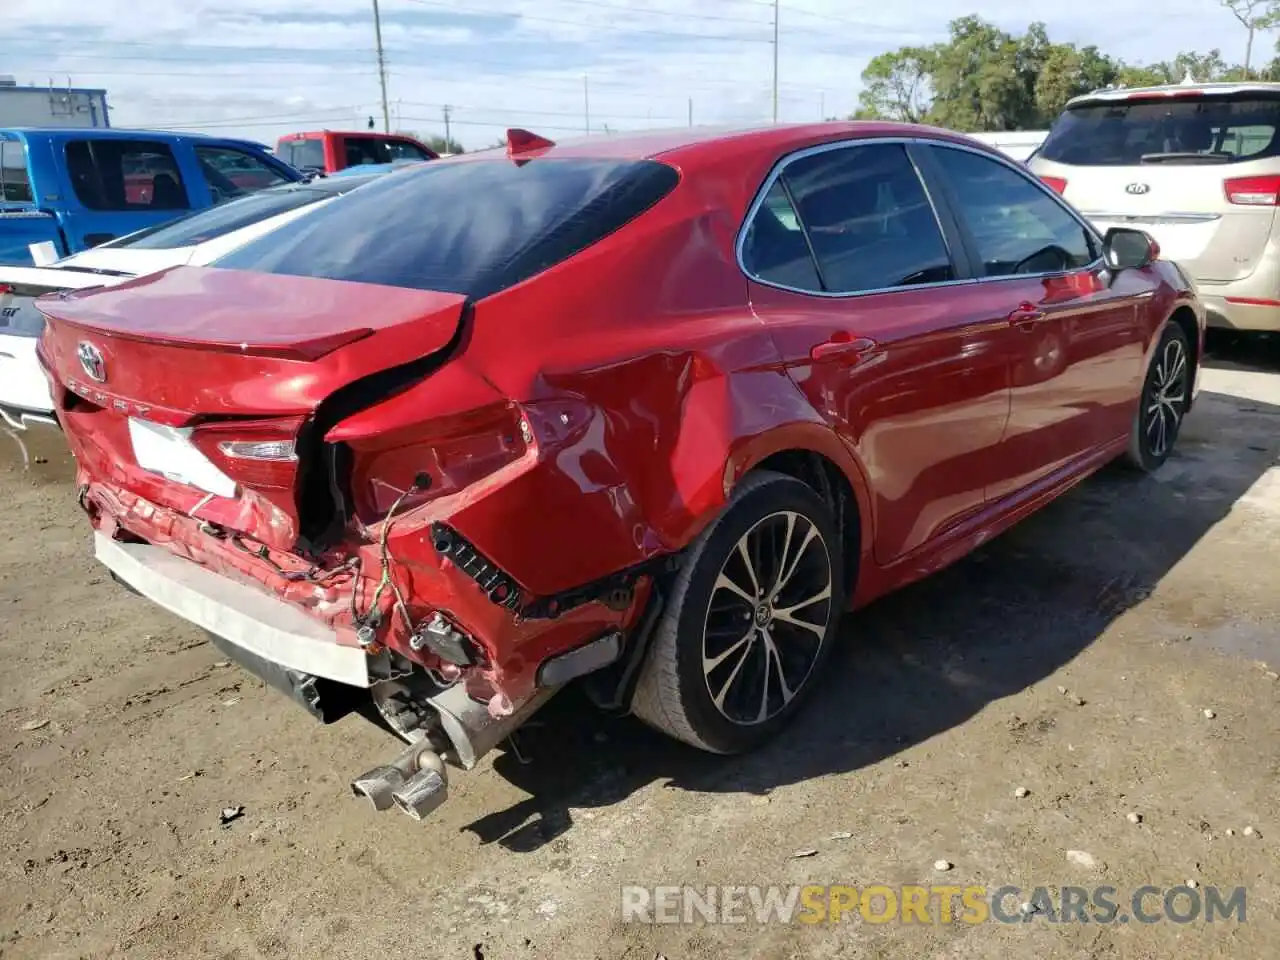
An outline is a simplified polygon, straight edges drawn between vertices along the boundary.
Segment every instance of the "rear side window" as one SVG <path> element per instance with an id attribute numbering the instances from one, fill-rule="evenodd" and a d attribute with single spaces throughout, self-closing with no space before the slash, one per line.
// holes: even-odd
<path id="1" fill-rule="evenodd" d="M 306 139 L 302 140 L 287 141 L 278 147 L 277 154 L 290 165 L 298 169 L 323 169 L 325 165 L 323 145 L 319 139 Z"/>
<path id="2" fill-rule="evenodd" d="M 1094 237 L 1044 187 L 999 161 L 964 150 L 934 146 L 934 156 L 952 188 L 953 201 L 974 242 L 984 277 L 1061 272 L 1086 267 L 1100 255 Z"/>
<path id="3" fill-rule="evenodd" d="M 536 159 L 520 163 L 505 160 L 434 163 L 384 176 L 216 261 L 215 266 L 457 293 L 478 299 L 523 281 L 599 241 L 653 205 L 676 186 L 678 173 L 660 162 L 593 159 Z"/>
<path id="4" fill-rule="evenodd" d="M 316 190 L 300 189 L 272 190 L 251 194 L 187 216 L 136 232 L 119 240 L 104 244 L 103 248 L 170 249 L 190 246 L 209 241 L 278 215 L 318 202 L 330 195 Z"/>
<path id="5" fill-rule="evenodd" d="M 77 198 L 88 209 L 102 211 L 176 210 L 191 208 L 185 187 L 170 147 L 166 143 L 138 140 L 90 140 L 70 140 L 65 147 L 68 170 Z"/>
<path id="6" fill-rule="evenodd" d="M 24 146 L 21 142 L 5 140 L 0 142 L 0 202 L 11 202 L 24 203 L 33 201 Z"/>
<path id="7" fill-rule="evenodd" d="M 742 247 L 743 268 L 752 276 L 771 284 L 806 291 L 819 291 L 823 290 L 802 226 L 781 179 L 775 179 L 748 227 Z"/>
<path id="8" fill-rule="evenodd" d="M 1183 97 L 1084 105 L 1067 109 L 1057 121 L 1037 156 L 1050 161 L 1079 166 L 1108 166 L 1150 163 L 1198 164 L 1227 163 L 1280 156 L 1280 98 L 1251 94 L 1228 97 Z"/>
<path id="9" fill-rule="evenodd" d="M 802 156 L 787 165 L 781 176 L 816 259 L 822 290 L 835 293 L 853 293 L 952 280 L 955 276 L 950 257 L 933 209 L 917 173 L 902 144 L 866 144 Z M 770 204 L 764 203 L 757 215 L 763 217 Z"/>

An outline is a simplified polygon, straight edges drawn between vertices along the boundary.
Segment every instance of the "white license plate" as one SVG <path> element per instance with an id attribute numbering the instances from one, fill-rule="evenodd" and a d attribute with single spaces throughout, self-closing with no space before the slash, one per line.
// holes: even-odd
<path id="1" fill-rule="evenodd" d="M 140 468 L 218 496 L 230 498 L 236 495 L 236 483 L 207 458 L 190 440 L 191 429 L 170 427 L 130 417 L 128 424 L 135 460 Z"/>

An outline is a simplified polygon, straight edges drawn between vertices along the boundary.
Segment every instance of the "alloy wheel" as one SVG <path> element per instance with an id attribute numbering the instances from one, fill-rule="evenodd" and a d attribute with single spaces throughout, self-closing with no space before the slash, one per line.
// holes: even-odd
<path id="1" fill-rule="evenodd" d="M 763 518 L 739 539 L 722 566 L 714 584 L 704 624 L 702 649 L 704 678 L 714 707 L 729 721 L 746 726 L 763 723 L 784 710 L 808 680 L 833 618 L 831 553 L 823 535 L 810 519 L 794 511 L 779 511 Z"/>
<path id="2" fill-rule="evenodd" d="M 1186 402 L 1189 369 L 1187 352 L 1182 339 L 1174 337 L 1168 340 L 1155 363 L 1144 402 L 1144 436 L 1151 456 L 1157 458 L 1164 457 L 1175 441 Z"/>

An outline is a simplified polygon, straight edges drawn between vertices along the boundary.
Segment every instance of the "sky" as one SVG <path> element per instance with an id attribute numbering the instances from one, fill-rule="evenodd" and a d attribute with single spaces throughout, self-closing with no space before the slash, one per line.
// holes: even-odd
<path id="1" fill-rule="evenodd" d="M 772 118 L 773 0 L 380 0 L 391 128 L 428 134 L 444 132 L 444 107 L 449 106 L 451 135 L 470 150 L 492 145 L 510 125 L 531 129 L 553 138 L 688 124 L 757 123 Z M 363 129 L 371 116 L 383 126 L 370 0 L 0 0 L 0 72 L 25 83 L 105 87 L 113 125 L 185 129 L 273 142 L 280 134 L 309 129 Z M 777 61 L 780 121 L 806 121 L 849 114 L 856 106 L 860 74 L 869 59 L 882 51 L 945 39 L 948 21 L 977 11 L 977 0 L 779 0 Z M 985 0 L 981 16 L 1019 34 L 1034 20 L 1044 21 L 1052 41 L 1090 44 L 1134 64 L 1169 59 L 1181 50 L 1220 47 L 1227 61 L 1243 61 L 1245 32 L 1217 0 L 1105 0 L 1105 15 L 1056 0 Z M 1270 60 L 1274 37 L 1265 36 L 1255 44 L 1255 60 Z"/>

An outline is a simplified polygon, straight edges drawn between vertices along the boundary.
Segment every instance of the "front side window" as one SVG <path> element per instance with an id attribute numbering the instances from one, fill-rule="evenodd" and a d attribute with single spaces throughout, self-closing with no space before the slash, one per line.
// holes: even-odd
<path id="1" fill-rule="evenodd" d="M 102 211 L 182 210 L 191 208 L 180 171 L 169 145 L 162 142 L 115 139 L 84 139 L 68 141 L 65 148 L 68 171 L 77 198 L 88 209 Z"/>
<path id="2" fill-rule="evenodd" d="M 24 146 L 20 141 L 0 140 L 0 202 L 11 202 L 24 203 L 33 201 Z"/>
<path id="3" fill-rule="evenodd" d="M 815 255 L 823 290 L 838 293 L 854 293 L 953 280 L 955 276 L 949 253 L 930 201 L 903 144 L 875 143 L 851 146 L 801 157 L 788 164 L 781 175 Z"/>
<path id="4" fill-rule="evenodd" d="M 205 147 L 195 147 L 195 154 L 216 203 L 236 196 L 288 182 L 284 176 L 260 158 L 238 149 L 226 147 Z"/>
<path id="5" fill-rule="evenodd" d="M 964 150 L 934 146 L 934 156 L 951 186 L 957 211 L 975 242 L 981 276 L 992 277 L 1059 272 L 1085 267 L 1098 258 L 1097 243 L 1087 229 L 1039 184 L 999 161 Z"/>

